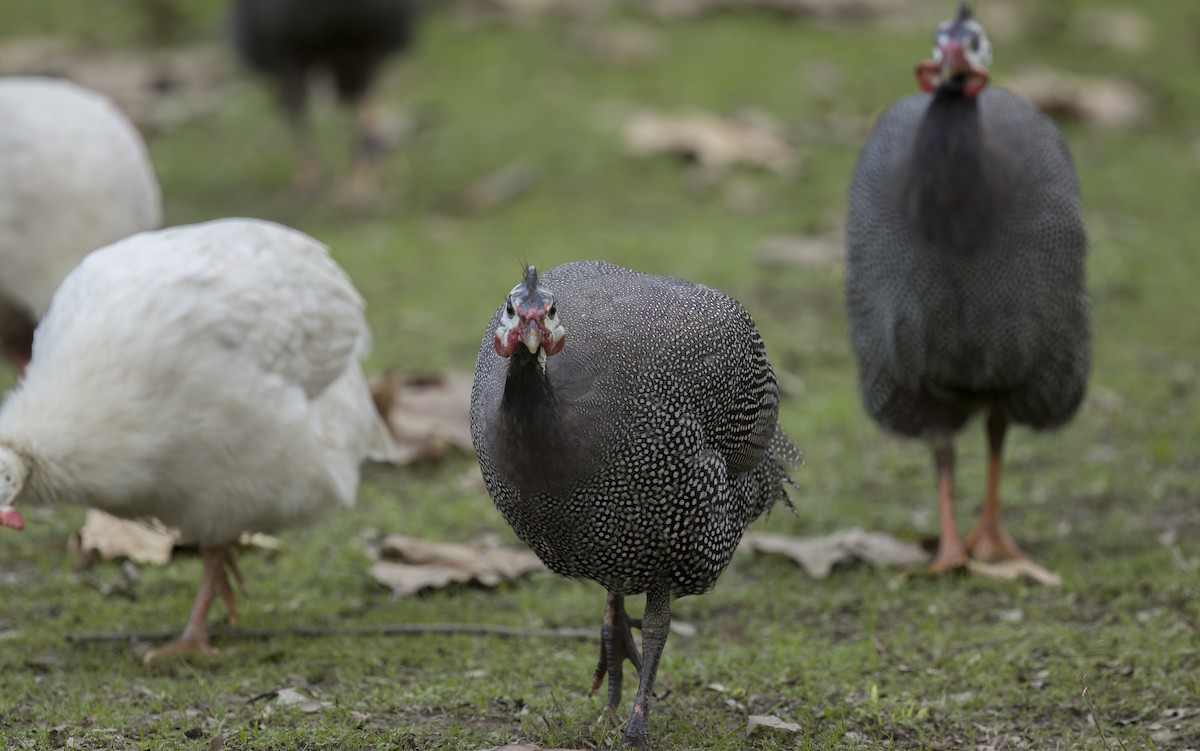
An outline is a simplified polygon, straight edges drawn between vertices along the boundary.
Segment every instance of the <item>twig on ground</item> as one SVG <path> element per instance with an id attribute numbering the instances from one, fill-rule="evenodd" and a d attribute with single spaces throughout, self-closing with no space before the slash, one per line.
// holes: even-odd
<path id="1" fill-rule="evenodd" d="M 1086 702 L 1091 716 L 1096 727 L 1100 738 L 1103 744 L 1108 751 L 1112 751 L 1112 748 L 1108 741 L 1097 713 L 1087 685 L 1085 681 L 1085 676 L 1080 675 L 1079 681 L 1083 689 L 1082 695 Z M 1120 738 L 1116 738 L 1117 741 L 1123 751 L 1129 751 Z"/>
<path id="2" fill-rule="evenodd" d="M 270 629 L 237 629 L 215 628 L 211 632 L 213 637 L 245 640 L 273 638 L 287 636 L 312 637 L 335 636 L 388 636 L 438 634 L 487 635 L 518 638 L 557 638 L 590 639 L 595 637 L 594 629 L 562 628 L 524 628 L 498 625 L 449 623 L 427 624 L 392 624 L 358 627 L 297 627 Z M 179 635 L 174 631 L 158 631 L 154 632 L 92 632 L 68 633 L 65 638 L 70 643 L 107 642 L 117 641 L 146 642 L 167 640 Z"/>

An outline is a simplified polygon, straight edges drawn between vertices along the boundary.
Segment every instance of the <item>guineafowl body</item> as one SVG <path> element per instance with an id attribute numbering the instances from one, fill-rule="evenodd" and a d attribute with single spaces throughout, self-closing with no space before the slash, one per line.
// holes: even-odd
<path id="1" fill-rule="evenodd" d="M 25 378 L 0 409 L 0 507 L 46 504 L 90 505 L 125 519 L 153 518 L 178 531 L 182 541 L 198 544 L 205 556 L 205 578 L 188 626 L 169 651 L 208 651 L 205 615 L 215 590 L 234 607 L 224 568 L 233 564 L 226 548 L 243 533 L 278 531 L 303 522 L 332 507 L 354 503 L 362 460 L 389 447 L 358 361 L 368 336 L 361 297 L 321 244 L 298 231 L 258 220 L 230 219 L 136 235 L 90 254 L 63 282 L 36 336 L 33 357 Z"/>
<path id="2" fill-rule="evenodd" d="M 626 741 L 643 748 L 647 741 L 643 711 L 669 622 L 669 597 L 707 592 L 727 565 L 747 525 L 778 501 L 786 501 L 784 486 L 794 450 L 777 426 L 778 394 L 773 373 L 752 319 L 737 302 L 715 290 L 672 277 L 647 276 L 606 262 L 564 264 L 539 276 L 531 269 L 490 322 L 478 356 L 471 408 L 472 433 L 486 485 L 496 505 L 515 531 L 555 573 L 599 582 L 610 594 L 597 683 L 609 672 L 609 709 L 619 704 L 622 656 L 639 664 L 623 608 L 624 595 L 647 592 L 643 631 L 647 664 Z"/>
<path id="3" fill-rule="evenodd" d="M 406 51 L 415 41 L 419 0 L 235 0 L 232 17 L 233 46 L 250 65 L 270 79 L 296 139 L 298 180 L 311 182 L 317 179 L 316 157 L 306 121 L 306 109 L 311 79 L 317 72 L 330 74 L 340 100 L 358 110 L 356 157 L 358 170 L 368 169 L 379 156 L 381 144 L 370 96 L 381 66 L 392 56 Z"/>
<path id="4" fill-rule="evenodd" d="M 953 461 L 951 438 L 977 412 L 987 410 L 996 484 L 998 488 L 1000 447 L 1009 422 L 1042 429 L 1063 425 L 1076 411 L 1085 393 L 1090 361 L 1089 307 L 1085 288 L 1086 234 L 1074 164 L 1063 136 L 1050 119 L 1017 94 L 985 85 L 990 52 L 984 32 L 965 9 L 938 29 L 936 59 L 917 70 L 928 92 L 901 99 L 879 118 L 862 151 L 853 176 L 847 220 L 846 301 L 863 402 L 870 415 L 884 427 L 903 435 L 933 440 L 942 484 L 947 484 Z M 938 562 L 963 563 L 943 519 L 943 546 Z"/>
<path id="5" fill-rule="evenodd" d="M 136 128 L 107 97 L 69 81 L 40 77 L 0 76 L 0 333 L 7 356 L 20 370 L 30 358 L 34 328 L 50 306 L 51 299 L 60 282 L 89 252 L 132 234 L 157 227 L 162 215 L 160 189 L 144 143 Z"/>

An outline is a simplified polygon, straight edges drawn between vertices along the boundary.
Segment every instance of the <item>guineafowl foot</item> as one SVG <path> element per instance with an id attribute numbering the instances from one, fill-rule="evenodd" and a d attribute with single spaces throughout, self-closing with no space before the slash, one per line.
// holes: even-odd
<path id="1" fill-rule="evenodd" d="M 647 725 L 643 706 L 635 705 L 631 719 L 622 736 L 619 748 L 624 749 L 633 749 L 637 751 L 649 751 L 650 745 Z"/>
<path id="2" fill-rule="evenodd" d="M 641 620 L 630 618 L 624 608 L 623 596 L 609 592 L 601 629 L 600 654 L 589 691 L 589 696 L 594 695 L 607 675 L 609 688 L 605 709 L 607 715 L 611 713 L 615 719 L 615 709 L 620 705 L 623 674 L 623 663 L 627 659 L 640 674 L 642 667 L 642 659 L 632 635 L 632 628 L 641 628 Z"/>
<path id="3" fill-rule="evenodd" d="M 198 637 L 183 635 L 161 647 L 148 650 L 144 653 L 143 658 L 144 663 L 148 664 L 160 658 L 178 655 L 214 655 L 220 653 L 209 642 L 206 634 Z"/>
<path id="4" fill-rule="evenodd" d="M 239 570 L 233 560 L 232 551 L 226 546 L 215 547 L 202 547 L 203 575 L 189 618 L 181 636 L 159 648 L 148 650 L 142 658 L 147 663 L 162 657 L 179 654 L 215 654 L 217 650 L 209 643 L 207 623 L 208 614 L 214 594 L 219 593 L 226 604 L 231 625 L 235 625 L 237 620 L 237 610 L 228 576 L 230 571 L 241 585 L 243 580 Z"/>
<path id="5" fill-rule="evenodd" d="M 1025 554 L 1015 543 L 1001 524 L 997 521 L 992 521 L 981 518 L 964 542 L 965 549 L 974 559 L 986 561 L 997 558 L 1010 559 L 1026 558 Z"/>
<path id="6" fill-rule="evenodd" d="M 929 574 L 942 574 L 952 572 L 962 572 L 966 570 L 968 565 L 968 559 L 962 544 L 956 541 L 953 545 L 948 546 L 944 544 L 940 545 L 938 553 L 930 565 Z"/>

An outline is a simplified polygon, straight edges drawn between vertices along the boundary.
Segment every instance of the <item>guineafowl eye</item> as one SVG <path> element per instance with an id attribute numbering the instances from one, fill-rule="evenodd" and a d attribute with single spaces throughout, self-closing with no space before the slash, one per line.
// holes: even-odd
<path id="1" fill-rule="evenodd" d="M 556 317 L 556 305 L 551 305 L 546 314 L 551 317 Z"/>
<path id="2" fill-rule="evenodd" d="M 506 304 L 506 315 L 511 316 L 515 315 L 515 309 L 510 299 Z"/>

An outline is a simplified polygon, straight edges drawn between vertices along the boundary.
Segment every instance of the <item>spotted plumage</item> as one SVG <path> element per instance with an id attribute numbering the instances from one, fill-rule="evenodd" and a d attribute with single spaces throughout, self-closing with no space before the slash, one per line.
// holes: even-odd
<path id="1" fill-rule="evenodd" d="M 918 80 L 930 93 L 914 94 L 895 103 L 880 117 L 861 152 L 851 184 L 847 228 L 846 302 L 862 397 L 867 411 L 881 425 L 902 435 L 931 439 L 942 450 L 938 471 L 948 476 L 953 460 L 951 437 L 976 413 L 987 410 L 998 484 L 998 462 L 1005 426 L 1013 422 L 1041 429 L 1062 425 L 1075 413 L 1084 395 L 1090 362 L 1090 326 L 1084 274 L 1087 239 L 1074 163 L 1062 134 L 1048 117 L 1015 93 L 985 85 L 991 53 L 983 29 L 963 7 L 957 18 L 938 27 L 935 59 L 917 65 Z M 961 551 L 949 551 L 959 563 Z"/>
<path id="2" fill-rule="evenodd" d="M 739 303 L 717 291 L 676 278 L 644 275 L 606 262 L 564 264 L 518 286 L 489 322 L 479 353 L 471 409 L 472 434 L 485 481 L 499 510 L 517 533 L 557 574 L 599 582 L 615 598 L 647 591 L 647 621 L 652 620 L 652 601 L 708 591 L 727 565 L 747 525 L 778 501 L 785 501 L 786 467 L 798 457 L 777 426 L 778 396 L 774 375 L 752 320 Z M 530 298 L 555 314 L 536 332 L 534 320 L 516 319 L 507 312 L 516 297 L 517 307 Z M 550 335 L 560 351 L 548 357 L 546 348 L 515 345 L 507 359 L 498 352 L 515 327 L 518 335 L 543 341 Z M 610 681 L 610 707 L 619 699 L 619 677 L 615 695 Z"/>

